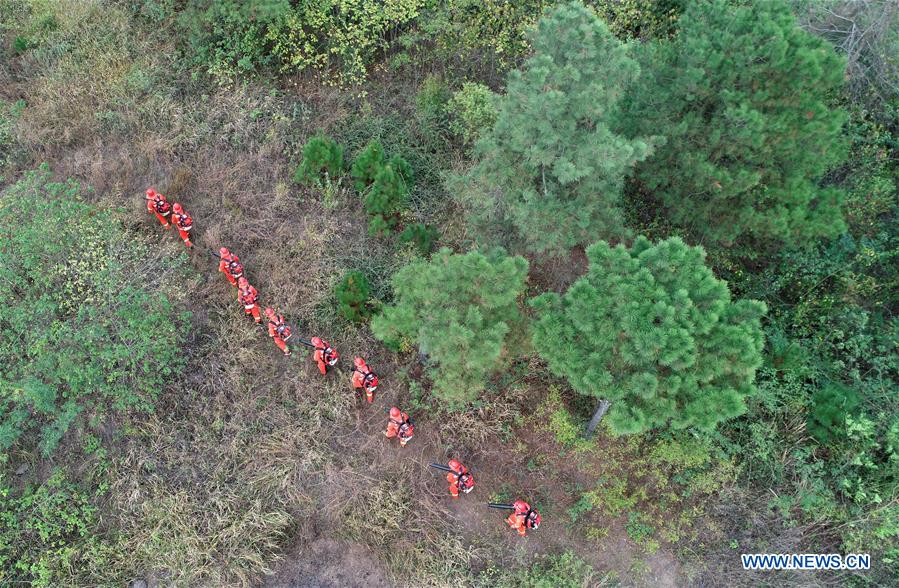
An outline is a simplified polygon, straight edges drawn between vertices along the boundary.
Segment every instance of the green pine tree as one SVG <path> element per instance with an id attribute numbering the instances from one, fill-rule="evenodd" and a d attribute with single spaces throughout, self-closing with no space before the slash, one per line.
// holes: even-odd
<path id="1" fill-rule="evenodd" d="M 590 269 L 561 296 L 553 292 L 531 300 L 539 315 L 534 328 L 534 345 L 554 373 L 565 377 L 580 394 L 612 400 L 607 419 L 616 433 L 636 433 L 659 427 L 713 429 L 719 422 L 737 416 L 745 410 L 744 398 L 752 392 L 755 371 L 760 365 L 764 340 L 760 320 L 766 311 L 764 303 L 751 300 L 732 301 L 726 282 L 717 279 L 706 265 L 702 247 L 690 247 L 677 237 L 654 244 L 640 236 L 631 248 L 599 242 L 587 248 Z"/>
<path id="2" fill-rule="evenodd" d="M 479 164 L 470 172 L 464 196 L 479 234 L 505 233 L 510 225 L 517 232 L 517 245 L 536 252 L 558 252 L 575 245 L 588 243 L 600 236 L 612 237 L 624 234 L 619 204 L 624 177 L 635 163 L 645 158 L 651 150 L 646 140 L 629 140 L 610 131 L 608 124 L 625 89 L 639 74 L 639 65 L 627 55 L 627 47 L 617 40 L 595 14 L 579 3 L 565 3 L 545 13 L 532 36 L 534 55 L 526 61 L 522 69 L 510 72 L 506 94 L 499 99 L 497 121 L 478 144 Z"/>
<path id="3" fill-rule="evenodd" d="M 366 145 L 353 162 L 351 170 L 351 175 L 354 180 L 356 189 L 361 192 L 367 188 L 374 180 L 378 172 L 383 167 L 385 158 L 384 149 L 377 140 L 373 140 Z"/>
<path id="4" fill-rule="evenodd" d="M 670 220 L 705 242 L 729 246 L 741 238 L 752 247 L 764 242 L 799 244 L 816 237 L 838 235 L 843 229 L 840 190 L 820 187 L 817 182 L 825 172 L 843 159 L 845 151 L 840 135 L 846 114 L 827 105 L 842 85 L 844 62 L 826 42 L 798 28 L 786 2 L 715 0 L 691 3 L 679 24 L 679 33 L 673 41 L 645 45 L 639 54 L 644 76 L 630 95 L 621 127 L 630 137 L 651 133 L 663 135 L 668 141 L 636 169 L 645 190 L 662 200 Z"/>
<path id="5" fill-rule="evenodd" d="M 303 158 L 295 172 L 294 178 L 297 183 L 308 185 L 319 185 L 325 177 L 335 178 L 343 172 L 344 168 L 343 147 L 337 144 L 333 139 L 323 136 L 317 136 L 309 139 L 302 149 Z"/>
<path id="6" fill-rule="evenodd" d="M 375 336 L 397 349 L 413 343 L 437 366 L 428 371 L 433 380 L 435 394 L 450 402 L 465 402 L 476 398 L 490 375 L 502 367 L 512 332 L 516 332 L 522 324 L 518 301 L 524 290 L 528 264 L 522 257 L 510 257 L 501 252 L 456 254 L 445 248 L 432 255 L 430 261 L 415 261 L 401 268 L 392 278 L 394 304 L 383 309 L 382 313 L 372 319 L 371 328 Z"/>
<path id="7" fill-rule="evenodd" d="M 370 189 L 364 197 L 364 208 L 370 216 L 369 232 L 373 235 L 377 235 L 396 226 L 399 214 L 406 204 L 409 190 L 406 178 L 409 173 L 408 165 L 402 158 L 394 157 L 377 171 Z"/>

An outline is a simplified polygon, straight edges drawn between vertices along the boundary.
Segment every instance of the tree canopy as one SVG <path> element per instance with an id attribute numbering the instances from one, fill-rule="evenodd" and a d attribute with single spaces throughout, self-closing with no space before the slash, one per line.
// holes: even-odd
<path id="1" fill-rule="evenodd" d="M 626 88 L 639 75 L 639 66 L 595 14 L 580 3 L 567 3 L 544 14 L 532 36 L 534 55 L 509 75 L 506 93 L 499 99 L 496 123 L 478 143 L 479 164 L 470 172 L 467 198 L 472 218 L 480 233 L 506 233 L 511 226 L 517 236 L 516 245 L 533 252 L 556 252 L 603 237 L 610 238 L 624 233 L 619 205 L 624 177 L 635 163 L 650 154 L 648 141 L 627 139 L 610 131 L 610 118 Z"/>
<path id="2" fill-rule="evenodd" d="M 728 246 L 741 239 L 759 243 L 767 240 L 794 246 L 818 237 L 838 235 L 844 228 L 840 210 L 841 190 L 819 186 L 822 175 L 845 157 L 844 143 L 840 135 L 846 114 L 828 104 L 841 88 L 845 63 L 826 42 L 800 29 L 785 2 L 734 3 L 722 0 L 692 3 L 681 19 L 675 40 L 645 45 L 639 53 L 644 75 L 629 95 L 622 130 L 631 137 L 654 132 L 667 138 L 664 145 L 637 167 L 637 176 L 648 193 L 662 200 L 671 221 L 705 242 Z"/>
<path id="3" fill-rule="evenodd" d="M 562 295 L 548 293 L 531 300 L 539 315 L 533 328 L 534 345 L 554 373 L 565 377 L 579 393 L 613 401 L 607 419 L 617 433 L 636 433 L 659 427 L 712 429 L 718 423 L 745 411 L 745 399 L 752 391 L 755 371 L 760 365 L 764 339 L 759 319 L 767 312 L 764 303 L 751 300 L 732 301 L 726 282 L 717 279 L 706 265 L 702 247 L 690 247 L 677 237 L 654 244 L 640 236 L 630 248 L 601 241 L 587 248 L 590 270 Z"/>
<path id="4" fill-rule="evenodd" d="M 417 260 L 401 268 L 391 279 L 395 302 L 372 320 L 372 330 L 377 338 L 395 346 L 411 341 L 436 364 L 436 368 L 429 370 L 436 394 L 452 402 L 467 401 L 476 398 L 490 375 L 502 365 L 509 335 L 521 322 L 518 300 L 524 290 L 528 264 L 522 257 L 510 257 L 497 250 L 486 254 L 475 251 L 463 254 L 455 254 L 445 247 L 433 255 L 430 261 Z"/>

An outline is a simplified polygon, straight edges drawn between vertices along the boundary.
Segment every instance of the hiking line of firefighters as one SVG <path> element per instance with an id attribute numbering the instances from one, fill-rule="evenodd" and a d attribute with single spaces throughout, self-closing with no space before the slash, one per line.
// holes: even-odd
<path id="1" fill-rule="evenodd" d="M 243 266 L 238 256 L 222 246 L 217 254 L 211 253 L 219 260 L 219 270 L 237 290 L 237 299 L 243 306 L 246 315 L 252 316 L 256 324 L 262 324 L 258 302 L 258 291 L 245 279 Z M 193 226 L 193 220 L 180 203 L 169 204 L 165 196 L 150 188 L 146 190 L 147 210 L 156 217 L 164 228 L 169 229 L 173 224 L 187 248 L 194 248 L 189 236 Z M 498 503 L 487 503 L 488 507 L 513 511 L 505 521 L 524 537 L 527 529 L 537 529 L 541 521 L 541 515 L 524 500 L 517 500 L 510 504 Z M 447 472 L 446 478 L 452 498 L 457 499 L 461 493 L 468 494 L 474 487 L 474 479 L 468 469 L 456 459 L 451 459 L 446 466 L 434 463 L 428 465 L 433 468 Z M 378 378 L 361 356 L 354 357 L 351 381 L 355 392 L 364 391 L 368 403 L 374 402 L 374 394 L 379 384 Z M 390 407 L 385 435 L 388 439 L 398 438 L 400 446 L 404 447 L 414 434 L 414 425 L 408 414 L 395 407 Z M 319 337 L 313 337 L 308 341 L 298 338 L 299 343 L 314 349 L 313 359 L 322 375 L 327 375 L 329 369 L 338 366 L 339 354 L 328 342 Z M 294 334 L 285 319 L 268 306 L 263 312 L 268 320 L 268 334 L 286 357 L 292 354 L 287 342 Z"/>

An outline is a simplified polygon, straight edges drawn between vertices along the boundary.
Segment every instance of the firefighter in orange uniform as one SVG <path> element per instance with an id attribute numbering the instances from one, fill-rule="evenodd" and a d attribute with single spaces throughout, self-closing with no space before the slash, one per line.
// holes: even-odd
<path id="1" fill-rule="evenodd" d="M 355 390 L 365 390 L 367 402 L 372 403 L 374 399 L 374 393 L 379 383 L 377 375 L 369 368 L 363 358 L 357 356 L 354 360 L 354 366 L 352 378 L 352 384 Z"/>
<path id="2" fill-rule="evenodd" d="M 230 283 L 236 287 L 239 279 L 243 276 L 243 268 L 237 255 L 231 253 L 226 247 L 221 247 L 219 251 L 220 262 L 219 265 L 219 271 L 225 274 Z"/>
<path id="3" fill-rule="evenodd" d="M 246 278 L 241 277 L 238 281 L 238 300 L 244 307 L 246 315 L 252 315 L 256 323 L 261 323 L 261 319 L 258 304 L 258 293 L 256 289 L 249 284 Z"/>
<path id="4" fill-rule="evenodd" d="M 264 312 L 269 321 L 268 326 L 269 335 L 273 338 L 275 343 L 284 354 L 285 356 L 289 356 L 291 352 L 286 342 L 292 335 L 290 327 L 286 323 L 282 315 L 277 315 L 272 308 L 266 308 Z"/>
<path id="5" fill-rule="evenodd" d="M 171 208 L 164 195 L 157 193 L 152 187 L 146 191 L 147 208 L 149 212 L 155 215 L 164 228 L 169 228 L 170 224 L 168 218 L 171 213 Z"/>
<path id="6" fill-rule="evenodd" d="M 328 342 L 318 337 L 312 337 L 311 342 L 315 350 L 313 357 L 317 364 L 318 368 L 322 375 L 326 375 L 328 368 L 336 365 L 339 359 L 339 355 L 336 350 L 331 347 Z"/>
<path id="7" fill-rule="evenodd" d="M 188 248 L 192 248 L 192 243 L 189 237 L 189 232 L 192 228 L 192 219 L 190 215 L 185 212 L 180 203 L 174 203 L 172 206 L 172 218 L 175 226 L 178 231 L 180 237 Z"/>
<path id="8" fill-rule="evenodd" d="M 451 471 L 447 473 L 446 478 L 449 484 L 449 492 L 454 499 L 458 499 L 460 490 L 464 493 L 470 493 L 474 486 L 474 480 L 467 468 L 456 459 L 452 459 L 447 463 Z"/>
<path id="9" fill-rule="evenodd" d="M 541 521 L 541 517 L 537 511 L 531 508 L 529 504 L 522 500 L 516 500 L 513 504 L 514 510 L 505 521 L 513 528 L 516 529 L 520 536 L 526 536 L 526 530 L 529 529 L 537 530 Z"/>
<path id="10" fill-rule="evenodd" d="M 404 447 L 414 434 L 414 426 L 407 413 L 401 411 L 396 407 L 392 407 L 389 413 L 389 417 L 385 436 L 388 438 L 398 437 L 401 447 Z"/>

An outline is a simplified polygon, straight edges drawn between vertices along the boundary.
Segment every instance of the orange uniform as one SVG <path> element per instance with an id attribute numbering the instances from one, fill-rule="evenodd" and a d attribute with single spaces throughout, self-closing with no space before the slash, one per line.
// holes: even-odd
<path id="1" fill-rule="evenodd" d="M 516 500 L 513 504 L 514 510 L 505 521 L 513 528 L 515 528 L 520 536 L 526 536 L 526 530 L 531 529 L 536 530 L 541 522 L 541 518 L 538 512 L 531 508 L 529 504 L 521 500 Z"/>
<path id="2" fill-rule="evenodd" d="M 193 247 L 189 237 L 189 232 L 192 228 L 192 219 L 189 214 L 187 214 L 179 203 L 175 203 L 172 207 L 172 218 L 180 237 L 184 242 L 188 248 Z"/>
<path id="3" fill-rule="evenodd" d="M 292 336 L 291 328 L 286 323 L 283 316 L 275 314 L 274 310 L 270 308 L 265 308 L 265 316 L 269 319 L 268 330 L 270 336 L 285 355 L 290 355 L 291 351 L 285 342 Z"/>
<path id="4" fill-rule="evenodd" d="M 256 323 L 261 323 L 261 319 L 258 304 L 258 293 L 256 289 L 250 285 L 245 278 L 238 279 L 238 300 L 244 307 L 246 315 L 252 315 Z"/>
<path id="5" fill-rule="evenodd" d="M 455 459 L 449 461 L 448 466 L 452 471 L 447 473 L 446 478 L 449 484 L 449 492 L 454 499 L 458 499 L 460 490 L 464 493 L 468 493 L 474 488 L 474 480 L 467 468 Z"/>
<path id="6" fill-rule="evenodd" d="M 314 337 L 310 340 L 315 349 L 313 357 L 317 364 L 322 375 L 326 374 L 329 367 L 336 365 L 339 359 L 339 355 L 336 350 L 331 347 L 326 341 L 318 337 Z"/>
<path id="7" fill-rule="evenodd" d="M 414 434 L 414 426 L 407 413 L 401 411 L 396 407 L 391 407 L 385 436 L 388 438 L 398 437 L 401 447 L 404 447 Z"/>
<path id="8" fill-rule="evenodd" d="M 223 247 L 220 250 L 220 256 L 219 271 L 225 274 L 230 283 L 234 286 L 238 285 L 237 281 L 243 276 L 243 268 L 237 255 L 231 253 L 227 248 Z"/>
<path id="9" fill-rule="evenodd" d="M 377 375 L 368 367 L 363 358 L 357 356 L 354 360 L 354 368 L 352 378 L 352 383 L 355 390 L 364 390 L 368 402 L 372 403 L 374 399 L 374 393 L 379 383 Z"/>
<path id="10" fill-rule="evenodd" d="M 146 191 L 147 208 L 149 212 L 155 215 L 164 228 L 169 228 L 170 224 L 168 218 L 171 213 L 171 208 L 164 195 L 157 193 L 151 188 Z"/>

